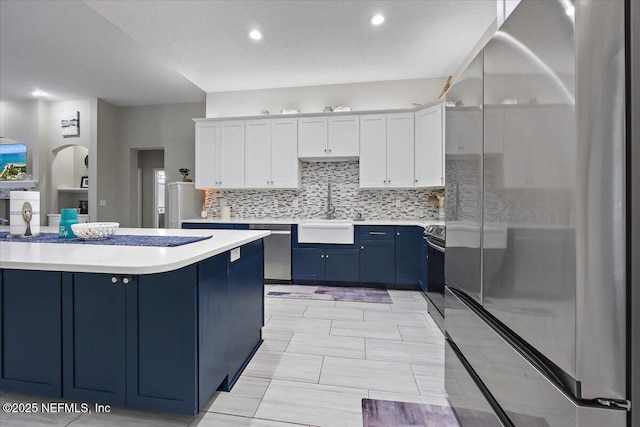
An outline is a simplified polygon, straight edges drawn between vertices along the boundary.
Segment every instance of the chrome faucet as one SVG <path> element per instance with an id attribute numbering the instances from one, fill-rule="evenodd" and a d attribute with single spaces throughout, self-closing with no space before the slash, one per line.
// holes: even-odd
<path id="1" fill-rule="evenodd" d="M 327 200 L 327 204 L 326 219 L 332 219 L 335 212 L 335 208 L 332 204 L 331 188 L 331 184 L 329 181 L 328 185 Z"/>

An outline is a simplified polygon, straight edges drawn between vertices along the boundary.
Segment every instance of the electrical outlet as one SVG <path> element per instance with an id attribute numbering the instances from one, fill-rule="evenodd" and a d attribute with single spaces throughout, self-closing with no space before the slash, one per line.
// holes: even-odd
<path id="1" fill-rule="evenodd" d="M 395 207 L 398 208 L 402 207 L 402 203 L 401 199 L 396 199 L 395 202 Z"/>
<path id="2" fill-rule="evenodd" d="M 296 198 L 294 199 L 293 199 L 292 203 L 292 207 L 294 208 L 298 208 L 299 204 L 298 199 Z"/>
<path id="3" fill-rule="evenodd" d="M 100 200 L 99 202 L 99 206 L 105 206 L 107 205 L 107 201 L 105 200 Z"/>

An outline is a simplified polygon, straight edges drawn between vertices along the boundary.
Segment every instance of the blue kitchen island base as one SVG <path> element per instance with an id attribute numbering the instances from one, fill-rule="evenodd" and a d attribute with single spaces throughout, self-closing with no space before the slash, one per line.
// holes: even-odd
<path id="1" fill-rule="evenodd" d="M 261 239 L 241 246 L 239 258 L 232 257 L 228 251 L 175 270 L 161 273 L 133 275 L 4 269 L 0 271 L 0 389 L 52 397 L 193 415 L 199 412 L 219 388 L 229 390 L 262 342 L 261 333 L 264 316 L 263 244 Z"/>

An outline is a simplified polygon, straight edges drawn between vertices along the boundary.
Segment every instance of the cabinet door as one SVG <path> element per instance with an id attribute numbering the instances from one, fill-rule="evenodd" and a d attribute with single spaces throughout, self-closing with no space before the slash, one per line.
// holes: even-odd
<path id="1" fill-rule="evenodd" d="M 360 117 L 360 151 L 359 174 L 359 184 L 360 188 L 382 188 L 386 186 L 387 180 L 387 145 L 386 141 L 387 127 L 387 120 L 385 115 L 366 115 Z"/>
<path id="2" fill-rule="evenodd" d="M 201 189 L 214 188 L 218 186 L 219 176 L 219 122 L 196 122 L 195 139 L 195 187 Z"/>
<path id="3" fill-rule="evenodd" d="M 414 117 L 413 113 L 403 113 L 399 114 L 391 114 L 387 115 L 387 187 L 400 188 L 414 187 Z"/>
<path id="4" fill-rule="evenodd" d="M 298 188 L 300 176 L 299 172 L 297 123 L 297 119 L 277 119 L 271 121 L 271 187 L 276 188 Z"/>
<path id="5" fill-rule="evenodd" d="M 229 251 L 202 261 L 198 264 L 198 315 L 199 319 L 198 364 L 198 391 L 198 408 L 202 411 L 208 401 L 228 375 L 229 355 L 227 349 L 229 339 L 228 334 L 229 310 L 228 287 L 228 279 L 227 274 L 229 262 Z"/>
<path id="6" fill-rule="evenodd" d="M 307 248 L 293 248 L 293 280 L 325 280 L 325 249 Z"/>
<path id="7" fill-rule="evenodd" d="M 126 285 L 127 376 L 127 406 L 131 407 L 189 414 L 195 414 L 198 408 L 197 391 L 197 337 L 198 326 L 197 283 L 197 264 L 164 273 L 138 276 L 134 281 Z"/>
<path id="8" fill-rule="evenodd" d="M 395 283 L 395 246 L 394 242 L 378 240 L 376 241 L 361 241 L 360 260 L 360 282 L 369 283 Z"/>
<path id="9" fill-rule="evenodd" d="M 355 283 L 359 281 L 359 253 L 358 249 L 327 249 L 325 256 L 326 265 L 325 268 L 326 273 L 325 278 L 329 281 L 338 281 Z"/>
<path id="10" fill-rule="evenodd" d="M 61 346 L 61 273 L 57 272 L 14 270 L 0 270 L 0 389 L 61 398 L 62 393 Z M 23 243 L 9 243 L 19 245 Z"/>
<path id="11" fill-rule="evenodd" d="M 63 291 L 64 380 L 63 391 L 65 398 L 86 401 L 93 401 L 121 405 L 126 405 L 126 300 L 126 285 L 120 280 L 112 282 L 113 275 L 85 273 L 66 273 Z"/>
<path id="12" fill-rule="evenodd" d="M 444 185 L 444 172 L 443 167 L 444 159 L 443 146 L 444 142 L 443 135 L 443 123 L 442 112 L 443 106 L 440 104 L 415 113 L 415 157 L 414 161 L 415 165 L 415 187 L 431 187 Z"/>
<path id="13" fill-rule="evenodd" d="M 445 155 L 455 155 L 460 154 L 462 146 L 461 133 L 461 128 L 460 124 L 461 120 L 461 109 L 454 107 L 445 108 Z"/>
<path id="14" fill-rule="evenodd" d="M 271 184 L 270 166 L 271 164 L 271 133 L 269 120 L 246 121 L 245 158 L 245 184 L 246 188 L 269 188 Z"/>
<path id="15" fill-rule="evenodd" d="M 219 188 L 244 188 L 244 154 L 245 132 L 245 123 L 241 121 L 220 122 L 220 181 Z"/>
<path id="16" fill-rule="evenodd" d="M 338 116 L 328 118 L 328 153 L 329 157 L 348 157 L 357 158 L 359 155 L 359 116 Z"/>
<path id="17" fill-rule="evenodd" d="M 395 252 L 396 266 L 396 284 L 418 284 L 420 280 L 421 257 L 423 241 L 423 229 L 416 227 L 402 227 L 398 226 L 396 229 Z"/>
<path id="18" fill-rule="evenodd" d="M 264 321 L 264 261 L 263 239 L 239 247 L 239 258 L 235 260 L 230 260 L 229 269 L 229 289 L 228 293 L 229 313 L 228 323 L 229 338 L 227 344 L 229 355 L 229 386 L 233 385 L 242 372 L 246 364 L 261 342 L 261 331 Z"/>
<path id="19" fill-rule="evenodd" d="M 298 119 L 298 156 L 301 158 L 326 157 L 328 153 L 327 146 L 327 117 L 314 117 L 312 118 L 306 118 Z"/>

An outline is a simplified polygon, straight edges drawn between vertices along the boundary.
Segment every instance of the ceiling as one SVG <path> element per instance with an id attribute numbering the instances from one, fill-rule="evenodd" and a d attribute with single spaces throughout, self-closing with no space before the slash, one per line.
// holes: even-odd
<path id="1" fill-rule="evenodd" d="M 204 101 L 205 92 L 212 92 L 437 77 L 453 74 L 495 18 L 496 0 L 348 1 L 103 1 L 24 1 L 2 0 L 0 4 L 0 100 L 29 99 L 34 88 L 50 92 L 50 100 L 58 100 L 97 97 L 119 106 Z M 368 22 L 375 13 L 382 13 L 387 20 L 376 28 Z M 251 29 L 259 29 L 265 37 L 257 42 L 247 36 Z"/>

